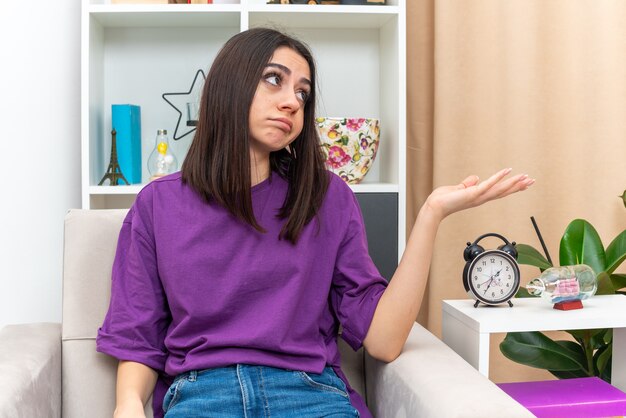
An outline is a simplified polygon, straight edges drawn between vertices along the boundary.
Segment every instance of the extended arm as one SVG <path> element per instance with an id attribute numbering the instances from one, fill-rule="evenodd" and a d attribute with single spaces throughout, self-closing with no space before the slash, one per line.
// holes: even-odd
<path id="1" fill-rule="evenodd" d="M 450 214 L 488 202 L 528 188 L 535 182 L 526 175 L 517 175 L 510 178 L 505 178 L 512 170 L 505 168 L 480 184 L 477 176 L 470 176 L 458 185 L 439 187 L 432 192 L 420 210 L 408 240 L 404 253 L 397 269 L 379 302 L 364 342 L 365 348 L 373 357 L 386 362 L 394 360 L 400 353 L 418 313 L 424 294 L 430 266 L 436 234 L 441 221 Z"/>
<path id="2" fill-rule="evenodd" d="M 129 361 L 120 361 L 118 367 L 116 391 L 116 406 L 114 418 L 145 418 L 144 410 L 144 406 L 152 393 L 157 379 L 157 373 L 152 369 L 140 363 Z"/>

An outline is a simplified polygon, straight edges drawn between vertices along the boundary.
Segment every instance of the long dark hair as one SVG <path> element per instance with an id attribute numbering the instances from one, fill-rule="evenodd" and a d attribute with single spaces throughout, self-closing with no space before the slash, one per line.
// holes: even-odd
<path id="1" fill-rule="evenodd" d="M 255 218 L 252 207 L 249 141 L 249 115 L 251 104 L 264 69 L 278 47 L 288 47 L 302 56 L 308 62 L 311 78 L 310 94 L 304 109 L 304 124 L 301 134 L 291 143 L 289 151 L 285 149 L 270 153 L 270 169 L 288 181 L 288 192 L 278 216 L 286 221 L 280 233 L 279 238 L 288 240 L 295 244 L 304 226 L 310 222 L 319 210 L 328 187 L 328 176 L 325 171 L 323 154 L 315 125 L 316 75 L 314 59 L 309 49 L 304 43 L 273 29 L 257 28 L 236 34 L 222 48 L 215 59 L 204 84 L 196 133 L 182 167 L 182 179 L 208 202 L 214 201 L 222 205 L 235 216 L 259 231 L 265 231 Z"/>

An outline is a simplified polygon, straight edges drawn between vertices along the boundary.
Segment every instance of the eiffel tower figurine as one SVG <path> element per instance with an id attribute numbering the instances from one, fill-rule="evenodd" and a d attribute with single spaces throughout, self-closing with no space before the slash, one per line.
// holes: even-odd
<path id="1" fill-rule="evenodd" d="M 102 185 L 106 179 L 110 179 L 110 186 L 118 186 L 118 180 L 122 180 L 129 186 L 129 182 L 125 179 L 118 162 L 116 146 L 116 131 L 114 128 L 111 133 L 112 134 L 111 153 L 110 161 L 109 165 L 105 174 L 98 185 Z"/>

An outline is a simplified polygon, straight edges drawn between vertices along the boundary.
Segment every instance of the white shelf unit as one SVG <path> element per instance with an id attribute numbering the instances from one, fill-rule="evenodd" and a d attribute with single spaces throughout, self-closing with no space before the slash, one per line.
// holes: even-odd
<path id="1" fill-rule="evenodd" d="M 406 29 L 405 0 L 388 0 L 386 5 L 372 6 L 328 5 L 269 5 L 263 0 L 241 0 L 239 4 L 162 4 L 146 5 L 112 4 L 108 1 L 83 0 L 81 81 L 82 85 L 81 123 L 82 165 L 82 208 L 110 208 L 129 207 L 143 185 L 119 186 L 97 186 L 109 163 L 110 150 L 111 104 L 135 104 L 141 106 L 142 153 L 143 179 L 148 178 L 145 162 L 153 147 L 157 129 L 168 129 L 172 148 L 181 163 L 192 139 L 193 133 L 175 142 L 172 138 L 179 114 L 160 97 L 163 93 L 188 91 L 197 69 L 207 71 L 213 59 L 224 42 L 238 32 L 257 26 L 274 27 L 295 35 L 310 46 L 317 61 L 319 86 L 317 112 L 318 116 L 375 117 L 381 120 L 381 134 L 379 150 L 374 164 L 362 183 L 351 187 L 357 193 L 388 193 L 397 195 L 398 242 L 400 255 L 404 247 L 406 207 Z"/>

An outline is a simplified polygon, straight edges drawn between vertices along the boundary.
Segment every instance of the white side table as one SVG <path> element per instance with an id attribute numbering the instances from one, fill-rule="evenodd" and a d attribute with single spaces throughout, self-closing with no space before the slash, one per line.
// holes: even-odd
<path id="1" fill-rule="evenodd" d="M 442 335 L 443 341 L 485 376 L 489 377 L 489 339 L 491 333 L 609 328 L 613 328 L 612 379 L 612 385 L 626 392 L 626 295 L 607 295 L 605 296 L 595 296 L 583 302 L 584 309 L 565 311 L 553 309 L 552 305 L 539 298 L 527 298 L 513 299 L 513 308 L 506 305 L 490 307 L 482 305 L 477 308 L 473 308 L 474 300 L 443 300 Z"/>

